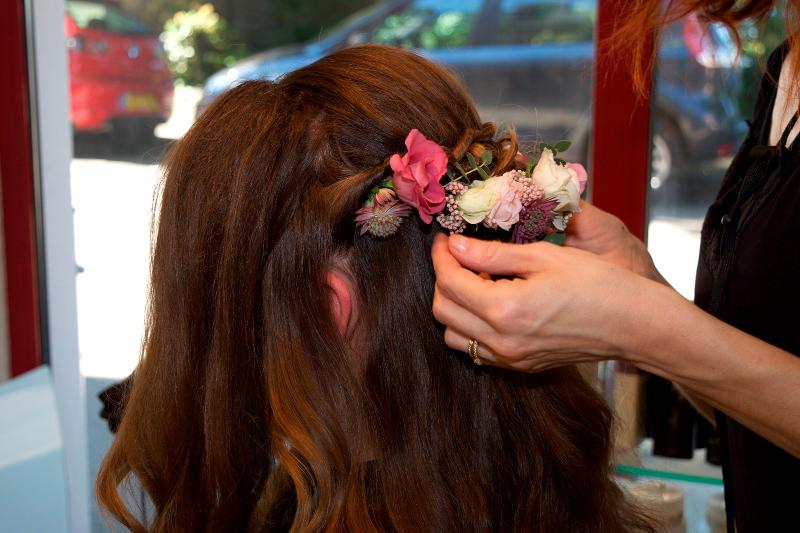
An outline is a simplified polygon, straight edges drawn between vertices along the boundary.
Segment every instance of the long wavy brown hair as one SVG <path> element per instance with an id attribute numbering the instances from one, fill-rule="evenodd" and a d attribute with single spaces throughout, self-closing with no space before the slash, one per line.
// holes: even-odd
<path id="1" fill-rule="evenodd" d="M 625 17 L 621 17 L 619 24 L 610 38 L 610 44 L 614 47 L 618 57 L 630 58 L 626 62 L 634 69 L 633 76 L 635 86 L 639 94 L 644 94 L 647 81 L 646 73 L 655 56 L 645 57 L 647 48 L 646 40 L 641 37 L 653 31 L 658 33 L 660 29 L 693 13 L 699 14 L 701 20 L 724 24 L 730 29 L 737 43 L 741 42 L 738 30 L 741 23 L 745 21 L 763 22 L 777 6 L 784 6 L 787 31 L 791 47 L 795 47 L 800 40 L 798 22 L 800 14 L 800 0 L 625 0 Z M 800 52 L 792 57 L 794 72 L 800 73 Z"/>
<path id="2" fill-rule="evenodd" d="M 446 70 L 410 52 L 365 45 L 341 51 L 275 81 L 247 81 L 219 97 L 168 155 L 153 258 L 149 318 L 142 358 L 119 432 L 97 478 L 97 493 L 102 506 L 133 532 L 264 531 L 475 531 L 618 532 L 649 527 L 624 500 L 609 472 L 612 417 L 604 401 L 573 367 L 528 376 L 475 365 L 463 354 L 449 349 L 431 310 L 434 282 L 430 251 L 437 229 L 411 216 L 394 237 L 383 240 L 359 235 L 353 217 L 369 189 L 386 176 L 389 155 L 404 151 L 404 138 L 413 127 L 447 148 L 452 161 L 491 149 L 498 173 L 514 166 L 517 147 L 513 132 L 498 137 L 492 124 L 483 124 L 462 85 Z M 326 277 L 331 268 L 341 269 L 354 282 L 359 318 L 353 335 L 342 336 L 333 321 Z M 133 477 L 142 484 L 156 512 L 145 524 L 126 506 L 119 490 Z"/>

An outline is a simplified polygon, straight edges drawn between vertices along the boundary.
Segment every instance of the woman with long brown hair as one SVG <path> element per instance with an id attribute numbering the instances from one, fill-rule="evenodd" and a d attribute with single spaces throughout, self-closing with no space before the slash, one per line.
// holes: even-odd
<path id="1" fill-rule="evenodd" d="M 167 157 L 153 259 L 149 318 L 143 353 L 119 432 L 97 478 L 100 504 L 132 531 L 471 531 L 622 532 L 650 527 L 626 502 L 610 475 L 611 415 L 603 400 L 572 366 L 533 376 L 477 366 L 447 345 L 430 309 L 435 284 L 430 249 L 438 229 L 409 217 L 395 235 L 384 240 L 361 234 L 353 220 L 367 193 L 387 176 L 391 154 L 401 152 L 409 131 L 416 128 L 444 148 L 451 163 L 491 151 L 495 175 L 518 166 L 514 132 L 498 136 L 492 124 L 482 123 L 464 89 L 447 71 L 409 52 L 369 45 L 341 51 L 274 82 L 246 82 L 229 91 L 210 107 Z M 119 488 L 135 477 L 156 508 L 152 520 L 142 524 L 125 504 Z"/>
<path id="2" fill-rule="evenodd" d="M 797 323 L 800 294 L 800 255 L 797 244 L 800 233 L 800 120 L 800 52 L 797 48 L 799 0 L 788 0 L 785 5 L 789 40 L 770 56 L 748 135 L 725 177 L 718 196 L 708 212 L 703 229 L 694 305 L 669 287 L 656 270 L 644 244 L 630 234 L 618 219 L 587 204 L 573 221 L 565 249 L 538 243 L 513 247 L 456 237 L 437 241 L 433 254 L 437 275 L 436 316 L 447 325 L 446 338 L 449 345 L 465 351 L 468 337 L 480 340 L 484 361 L 530 373 L 586 359 L 622 358 L 678 384 L 700 409 L 716 420 L 723 446 L 723 470 L 730 532 L 800 531 L 797 507 L 800 496 L 800 334 Z M 612 44 L 627 57 L 642 58 L 645 49 L 641 36 L 692 12 L 733 27 L 747 19 L 763 19 L 779 4 L 774 0 L 631 0 Z M 468 269 L 495 274 L 514 274 L 517 279 L 499 284 L 476 276 Z M 643 71 L 633 71 L 633 81 L 643 87 Z M 547 299 L 556 287 L 565 298 Z"/>

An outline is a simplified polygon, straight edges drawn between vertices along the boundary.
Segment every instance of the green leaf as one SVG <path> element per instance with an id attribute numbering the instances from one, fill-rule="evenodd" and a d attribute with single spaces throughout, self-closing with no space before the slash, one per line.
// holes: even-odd
<path id="1" fill-rule="evenodd" d="M 447 176 L 449 177 L 451 181 L 454 181 L 456 178 L 455 174 L 452 169 L 448 165 L 446 172 Z"/>
<path id="2" fill-rule="evenodd" d="M 563 245 L 566 239 L 566 234 L 563 232 L 557 232 L 549 235 L 545 237 L 544 241 L 549 242 L 556 245 L 561 246 Z"/>
<path id="3" fill-rule="evenodd" d="M 469 163 L 472 169 L 473 168 L 474 169 L 478 167 L 478 165 L 475 159 L 471 153 L 467 152 L 466 156 Z"/>
<path id="4" fill-rule="evenodd" d="M 453 162 L 455 163 L 453 163 L 462 176 L 468 180 L 467 174 L 464 170 L 462 166 L 456 161 Z"/>
<path id="5" fill-rule="evenodd" d="M 491 151 L 487 150 L 485 150 L 482 154 L 481 158 L 484 165 L 489 165 L 491 164 L 493 160 L 493 156 Z"/>
<path id="6" fill-rule="evenodd" d="M 552 150 L 553 148 L 552 146 L 546 143 L 542 142 L 541 144 L 540 142 L 538 149 L 540 150 L 538 151 L 542 151 L 546 148 Z"/>
<path id="7" fill-rule="evenodd" d="M 559 140 L 559 141 L 555 143 L 554 147 L 558 152 L 562 152 L 566 151 L 570 148 L 571 144 L 571 142 L 567 140 Z"/>
<path id="8" fill-rule="evenodd" d="M 485 180 L 490 178 L 490 176 L 484 168 L 479 166 L 480 167 L 476 167 L 479 173 L 484 179 Z"/>
<path id="9" fill-rule="evenodd" d="M 531 159 L 528 164 L 525 171 L 526 175 L 526 176 L 530 177 L 533 169 L 534 167 L 534 163 L 532 159 Z"/>

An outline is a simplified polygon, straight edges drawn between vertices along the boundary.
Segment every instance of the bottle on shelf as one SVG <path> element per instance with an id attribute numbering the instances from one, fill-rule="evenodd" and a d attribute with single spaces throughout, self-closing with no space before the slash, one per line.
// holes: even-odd
<path id="1" fill-rule="evenodd" d="M 678 391 L 670 381 L 653 375 L 648 375 L 646 389 L 646 423 L 648 435 L 652 437 L 654 442 L 653 451 L 654 455 L 666 457 L 689 459 L 693 457 L 696 441 L 696 430 L 698 415 L 694 408 L 684 396 Z"/>

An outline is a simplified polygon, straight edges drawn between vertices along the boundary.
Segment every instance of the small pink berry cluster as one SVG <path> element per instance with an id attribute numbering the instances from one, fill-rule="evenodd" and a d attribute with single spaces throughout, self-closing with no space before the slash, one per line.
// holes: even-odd
<path id="1" fill-rule="evenodd" d="M 437 222 L 445 229 L 453 233 L 462 233 L 467 226 L 462 213 L 459 207 L 457 198 L 466 192 L 468 188 L 466 184 L 454 181 L 452 181 L 443 187 L 447 193 L 445 209 L 437 218 Z"/>
<path id="2" fill-rule="evenodd" d="M 510 171 L 513 176 L 513 180 L 522 186 L 517 195 L 522 204 L 523 208 L 526 208 L 535 202 L 541 200 L 544 196 L 544 190 L 536 184 L 531 178 L 527 176 L 525 172 L 521 170 Z"/>

